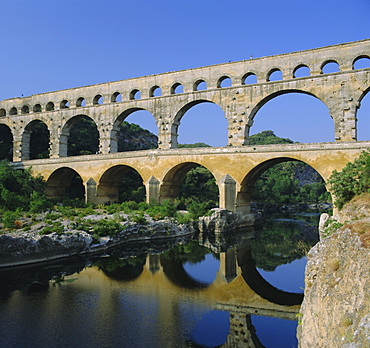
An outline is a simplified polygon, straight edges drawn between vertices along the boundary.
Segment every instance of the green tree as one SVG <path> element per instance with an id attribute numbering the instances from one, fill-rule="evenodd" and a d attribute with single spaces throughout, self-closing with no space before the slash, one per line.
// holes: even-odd
<path id="1" fill-rule="evenodd" d="M 94 154 L 98 151 L 99 147 L 99 134 L 96 126 L 93 120 L 89 119 L 81 118 L 73 124 L 71 128 L 70 133 L 68 140 L 68 155 L 71 156 Z"/>
<path id="2" fill-rule="evenodd" d="M 335 170 L 329 178 L 329 182 L 330 188 L 335 198 L 335 205 L 340 209 L 355 196 L 366 192 L 370 192 L 370 152 L 368 150 L 362 152 L 359 157 L 352 162 L 348 162 L 346 166 L 339 172 Z"/>
<path id="3" fill-rule="evenodd" d="M 0 208 L 14 211 L 18 208 L 28 211 L 32 205 L 42 207 L 49 206 L 45 197 L 44 190 L 46 186 L 46 182 L 39 176 L 33 177 L 30 169 L 22 170 L 14 170 L 6 163 L 0 163 Z"/>

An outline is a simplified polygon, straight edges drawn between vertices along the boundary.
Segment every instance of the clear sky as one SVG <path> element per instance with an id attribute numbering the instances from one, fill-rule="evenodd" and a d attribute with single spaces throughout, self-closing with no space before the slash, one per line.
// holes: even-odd
<path id="1" fill-rule="evenodd" d="M 0 32 L 1 42 L 0 69 L 0 100 L 23 95 L 27 95 L 171 71 L 246 59 L 290 52 L 370 38 L 370 0 L 146 0 L 23 0 L 0 0 Z M 279 136 L 288 137 L 296 142 L 334 141 L 333 125 L 325 106 L 313 97 L 300 95 L 285 95 L 268 102 L 256 116 L 251 134 L 270 129 Z M 180 143 L 205 142 L 214 146 L 227 145 L 226 121 L 220 108 L 211 104 L 201 104 L 185 114 L 179 129 L 179 139 Z M 370 140 L 370 93 L 364 99 L 358 115 L 359 123 L 359 140 Z M 153 130 L 154 122 L 149 115 L 143 113 L 130 116 L 127 120 Z M 208 122 L 211 118 L 214 125 L 211 133 L 194 128 L 194 118 Z"/>

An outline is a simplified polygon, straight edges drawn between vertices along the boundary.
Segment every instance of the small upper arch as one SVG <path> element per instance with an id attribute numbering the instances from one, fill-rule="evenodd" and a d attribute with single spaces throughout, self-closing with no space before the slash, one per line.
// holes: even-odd
<path id="1" fill-rule="evenodd" d="M 322 74 L 325 74 L 339 72 L 340 70 L 340 68 L 338 62 L 334 59 L 329 59 L 325 61 L 324 61 L 320 69 Z"/>
<path id="2" fill-rule="evenodd" d="M 193 85 L 193 91 L 196 91 L 207 90 L 207 84 L 205 80 L 203 79 L 198 79 Z"/>
<path id="3" fill-rule="evenodd" d="M 100 105 L 104 103 L 104 99 L 102 95 L 101 94 L 97 94 L 93 99 L 93 105 Z"/>
<path id="4" fill-rule="evenodd" d="M 170 94 L 179 94 L 184 93 L 184 89 L 182 84 L 178 82 L 176 82 L 176 83 L 172 85 L 170 92 Z"/>
<path id="5" fill-rule="evenodd" d="M 116 92 L 112 94 L 111 98 L 111 102 L 115 103 L 116 102 L 121 102 L 122 100 L 122 94 L 120 92 L 116 91 Z"/>
<path id="6" fill-rule="evenodd" d="M 55 106 L 53 102 L 51 102 L 51 101 L 47 103 L 45 109 L 47 111 L 51 111 L 55 110 Z"/>
<path id="7" fill-rule="evenodd" d="M 9 115 L 17 115 L 18 113 L 18 111 L 16 107 L 12 107 L 9 112 Z"/>
<path id="8" fill-rule="evenodd" d="M 162 96 L 162 92 L 161 88 L 157 85 L 156 85 L 152 87 L 151 87 L 149 91 L 149 97 L 157 97 Z"/>
<path id="9" fill-rule="evenodd" d="M 257 77 L 255 73 L 253 72 L 249 72 L 245 74 L 244 74 L 241 79 L 241 84 L 244 85 L 253 84 L 257 83 Z"/>
<path id="10" fill-rule="evenodd" d="M 220 77 L 217 82 L 217 88 L 221 88 L 230 87 L 232 86 L 232 81 L 230 77 L 226 75 Z"/>
<path id="11" fill-rule="evenodd" d="M 37 113 L 42 112 L 42 107 L 40 103 L 38 103 L 34 105 L 33 108 L 33 112 Z"/>
<path id="12" fill-rule="evenodd" d="M 76 107 L 82 107 L 86 106 L 86 101 L 84 97 L 79 97 L 76 102 Z"/>
<path id="13" fill-rule="evenodd" d="M 310 68 L 305 64 L 300 64 L 296 66 L 293 71 L 293 78 L 307 77 L 310 76 Z"/>
<path id="14" fill-rule="evenodd" d="M 355 58 L 352 64 L 352 68 L 353 70 L 366 68 L 370 68 L 370 55 L 366 54 L 364 54 Z"/>
<path id="15" fill-rule="evenodd" d="M 272 68 L 268 73 L 266 79 L 266 81 L 270 82 L 271 81 L 278 81 L 283 79 L 283 77 L 282 72 L 280 68 L 274 67 L 276 68 Z"/>
<path id="16" fill-rule="evenodd" d="M 136 100 L 141 99 L 141 93 L 139 89 L 134 89 L 130 92 L 129 99 L 132 100 Z"/>
<path id="17" fill-rule="evenodd" d="M 23 105 L 21 109 L 21 113 L 24 114 L 28 114 L 30 109 L 29 110 L 29 106 L 27 105 Z"/>
<path id="18" fill-rule="evenodd" d="M 6 110 L 3 108 L 1 108 L 0 111 L 0 117 L 2 117 L 6 116 Z"/>
<path id="19" fill-rule="evenodd" d="M 65 109 L 69 108 L 70 104 L 68 100 L 64 99 L 60 104 L 60 109 Z"/>

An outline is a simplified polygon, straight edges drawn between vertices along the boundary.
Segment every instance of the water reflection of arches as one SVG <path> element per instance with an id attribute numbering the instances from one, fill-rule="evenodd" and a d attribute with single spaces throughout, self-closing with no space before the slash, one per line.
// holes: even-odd
<path id="1" fill-rule="evenodd" d="M 252 257 L 251 248 L 251 243 L 247 243 L 244 245 L 239 247 L 237 253 L 238 264 L 241 270 L 243 278 L 250 288 L 263 298 L 273 303 L 281 305 L 285 305 L 289 306 L 298 305 L 302 302 L 303 298 L 303 294 L 287 292 L 276 288 L 266 281 L 260 274 L 256 268 L 255 263 Z"/>
<path id="2" fill-rule="evenodd" d="M 169 258 L 165 256 L 161 256 L 160 260 L 163 271 L 166 276 L 172 283 L 181 288 L 185 289 L 198 291 L 208 287 L 210 284 L 203 283 L 191 277 L 185 270 L 182 261 L 177 260 L 174 258 Z"/>

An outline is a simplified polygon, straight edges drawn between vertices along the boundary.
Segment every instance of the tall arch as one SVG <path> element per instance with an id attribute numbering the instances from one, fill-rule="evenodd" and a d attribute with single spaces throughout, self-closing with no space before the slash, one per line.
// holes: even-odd
<path id="1" fill-rule="evenodd" d="M 179 143 L 185 144 L 204 143 L 210 146 L 226 146 L 228 141 L 227 136 L 227 130 L 228 124 L 223 110 L 216 104 L 208 100 L 201 99 L 189 103 L 185 105 L 179 110 L 175 116 L 171 126 L 171 137 L 172 147 L 178 147 Z M 213 131 L 217 128 L 217 132 Z"/>
<path id="2" fill-rule="evenodd" d="M 96 125 L 93 119 L 85 115 L 76 115 L 68 120 L 64 125 L 61 132 L 60 138 L 59 155 L 60 157 L 81 155 L 88 154 L 93 154 L 99 152 L 99 133 Z M 78 126 L 75 128 L 73 127 Z"/>
<path id="3" fill-rule="evenodd" d="M 327 106 L 316 96 L 305 91 L 299 90 L 283 90 L 272 94 L 261 100 L 251 112 L 249 124 L 252 125 L 247 136 L 266 130 L 272 130 L 277 135 L 284 138 L 289 138 L 295 142 L 309 143 L 316 142 L 329 142 L 334 141 L 335 133 L 334 122 L 330 115 Z"/>
<path id="4" fill-rule="evenodd" d="M 114 122 L 110 137 L 111 141 L 110 146 L 110 152 L 118 152 L 149 149 L 158 147 L 158 130 L 155 119 L 150 112 L 142 108 L 135 107 L 124 111 L 118 116 Z"/>
<path id="5" fill-rule="evenodd" d="M 49 130 L 47 126 L 43 121 L 39 120 L 34 120 L 27 124 L 22 135 L 22 159 L 49 158 L 49 152 L 50 134 Z"/>
<path id="6" fill-rule="evenodd" d="M 85 190 L 81 176 L 73 169 L 67 167 L 63 167 L 56 170 L 51 174 L 47 180 L 47 185 L 45 191 L 46 194 L 49 199 L 54 199 L 60 201 L 70 198 L 71 199 L 79 198 L 77 199 L 85 200 Z"/>
<path id="7" fill-rule="evenodd" d="M 370 88 L 368 88 L 362 96 L 359 102 L 359 107 L 356 114 L 356 118 L 357 140 L 361 141 L 362 140 L 370 140 Z"/>
<path id="8" fill-rule="evenodd" d="M 0 160 L 7 160 L 12 161 L 13 159 L 13 135 L 11 131 L 10 127 L 4 124 L 0 124 Z"/>

